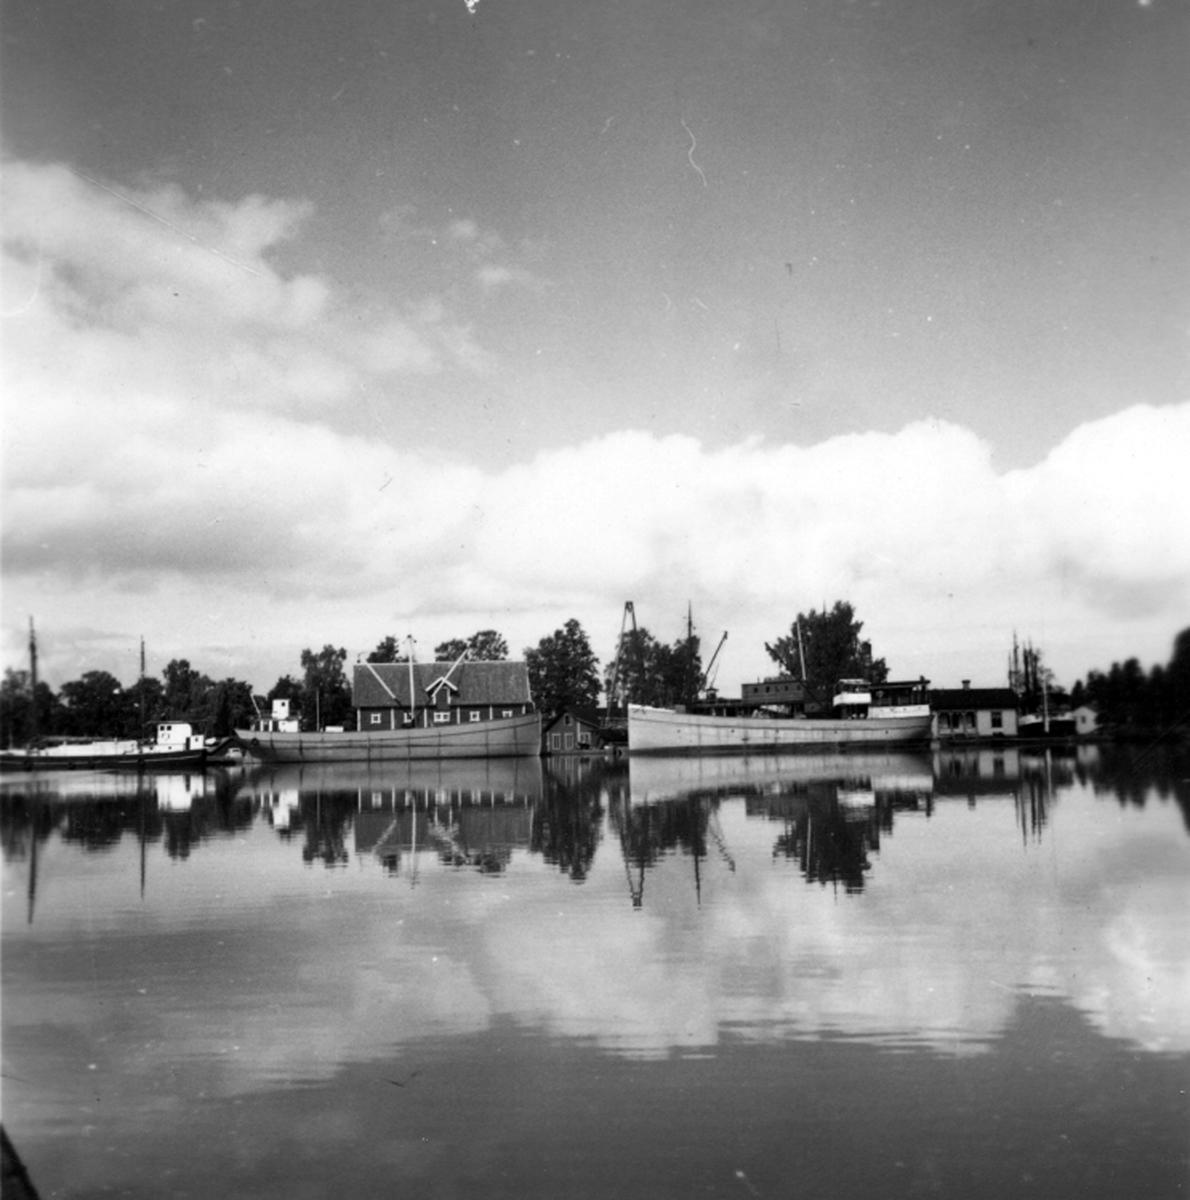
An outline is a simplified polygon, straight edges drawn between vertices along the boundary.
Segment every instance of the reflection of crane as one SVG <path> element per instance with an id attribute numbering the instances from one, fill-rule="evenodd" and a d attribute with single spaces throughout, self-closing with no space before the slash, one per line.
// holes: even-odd
<path id="1" fill-rule="evenodd" d="M 708 816 L 708 829 L 721 855 L 733 874 L 737 868 L 733 857 L 727 847 L 722 831 L 719 820 L 717 808 L 712 807 Z"/>

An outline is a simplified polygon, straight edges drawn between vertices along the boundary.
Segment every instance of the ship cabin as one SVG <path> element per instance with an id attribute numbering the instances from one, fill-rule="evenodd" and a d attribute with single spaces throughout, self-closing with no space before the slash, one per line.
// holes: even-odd
<path id="1" fill-rule="evenodd" d="M 269 716 L 259 715 L 256 727 L 261 732 L 300 732 L 300 722 L 298 718 L 291 710 L 291 700 L 287 698 L 275 698 L 270 703 Z M 259 714 L 261 711 L 261 703 L 254 698 L 254 703 Z"/>
<path id="2" fill-rule="evenodd" d="M 353 703 L 357 711 L 358 728 L 361 733 L 388 731 L 403 728 L 476 723 L 510 718 L 534 712 L 526 662 L 461 661 L 453 663 L 356 663 L 353 675 Z"/>
<path id="3" fill-rule="evenodd" d="M 885 718 L 926 715 L 930 710 L 930 681 L 923 676 L 916 680 L 888 681 L 870 686 L 871 700 L 870 717 Z"/>
<path id="4" fill-rule="evenodd" d="M 744 711 L 782 717 L 812 716 L 821 714 L 822 705 L 803 681 L 787 676 L 776 676 L 753 683 L 743 683 L 741 691 L 741 698 L 736 704 Z"/>
<path id="5" fill-rule="evenodd" d="M 867 718 L 872 701 L 870 686 L 864 679 L 841 679 L 838 683 L 832 701 L 832 715 L 838 719 L 860 719 Z"/>
<path id="6" fill-rule="evenodd" d="M 155 727 L 154 745 L 163 750 L 203 750 L 206 743 L 203 734 L 196 734 L 189 723 L 172 721 L 170 722 L 158 722 Z"/>

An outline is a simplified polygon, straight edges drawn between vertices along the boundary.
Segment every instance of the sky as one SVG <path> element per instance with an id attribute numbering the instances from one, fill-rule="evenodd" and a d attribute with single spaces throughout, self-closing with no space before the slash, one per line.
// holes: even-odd
<path id="1" fill-rule="evenodd" d="M 24 669 L 34 619 L 41 677 L 54 686 L 94 669 L 134 682 L 142 636 L 153 675 L 172 659 L 265 690 L 323 644 L 365 654 L 387 635 L 413 636 L 422 658 L 440 641 L 495 627 L 516 655 L 576 617 L 604 664 L 612 659 L 625 601 L 662 642 L 683 636 L 689 611 L 708 651 L 727 633 L 715 680 L 726 693 L 775 669 L 764 649 L 802 612 L 847 599 L 894 676 L 1001 685 L 1014 636 L 1035 643 L 1064 686 L 1127 657 L 1163 664 L 1190 617 L 1190 359 L 1189 9 L 1179 0 L 844 3 L 510 0 L 207 3 L 95 0 L 74 8 L 11 0 L 0 28 L 3 266 L 0 664 Z"/>

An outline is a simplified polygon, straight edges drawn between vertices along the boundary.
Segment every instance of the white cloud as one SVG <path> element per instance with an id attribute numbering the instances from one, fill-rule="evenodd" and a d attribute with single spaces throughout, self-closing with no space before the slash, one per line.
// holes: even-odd
<path id="1" fill-rule="evenodd" d="M 805 448 L 750 440 L 712 451 L 693 438 L 622 431 L 540 453 L 503 471 L 427 452 L 407 440 L 410 383 L 449 366 L 481 370 L 487 358 L 468 329 L 435 300 L 401 312 L 372 305 L 358 313 L 328 279 L 284 276 L 270 264 L 271 248 L 300 234 L 306 207 L 253 197 L 235 205 L 193 201 L 169 187 L 130 194 L 135 207 L 59 167 L 12 164 L 6 172 L 4 509 L 5 662 L 21 662 L 27 613 L 46 628 L 141 629 L 212 673 L 291 669 L 302 645 L 331 641 L 362 650 L 406 622 L 428 643 L 495 623 L 518 649 L 576 615 L 608 655 L 624 599 L 635 599 L 639 619 L 665 640 L 678 636 L 688 600 L 707 638 L 729 629 L 721 686 L 767 669 L 762 643 L 786 630 L 797 610 L 847 597 L 894 670 L 952 682 L 967 676 L 998 682 L 1013 628 L 1040 641 L 1065 678 L 1130 654 L 1162 659 L 1190 607 L 1190 493 L 1178 456 L 1190 442 L 1190 406 L 1137 406 L 1077 429 L 1036 468 L 998 474 L 988 445 L 957 425 L 922 420 L 893 433 L 848 435 Z M 484 252 L 500 243 L 473 221 L 456 222 L 452 237 Z M 96 663 L 64 642 L 57 669 L 65 679 Z"/>

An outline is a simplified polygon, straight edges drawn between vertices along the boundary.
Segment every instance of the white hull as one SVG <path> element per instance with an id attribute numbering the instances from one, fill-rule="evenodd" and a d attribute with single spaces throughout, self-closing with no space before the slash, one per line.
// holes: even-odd
<path id="1" fill-rule="evenodd" d="M 725 717 L 630 705 L 628 711 L 629 753 L 732 753 L 802 748 L 902 746 L 930 740 L 931 714 L 871 719 Z"/>
<path id="2" fill-rule="evenodd" d="M 266 762 L 300 763 L 321 762 L 395 762 L 419 759 L 488 758 L 538 756 L 541 751 L 541 717 L 537 712 L 525 715 L 488 721 L 372 732 L 349 732 L 293 733 L 237 730 L 237 738 L 251 755 Z"/>

